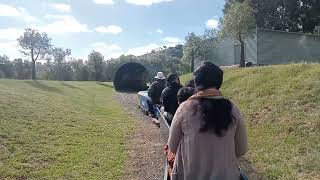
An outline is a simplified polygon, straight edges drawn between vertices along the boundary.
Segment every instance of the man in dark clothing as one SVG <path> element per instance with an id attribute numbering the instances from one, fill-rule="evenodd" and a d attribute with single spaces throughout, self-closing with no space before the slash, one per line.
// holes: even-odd
<path id="1" fill-rule="evenodd" d="M 162 92 L 165 87 L 165 77 L 162 72 L 158 72 L 156 78 L 155 76 L 156 81 L 152 83 L 148 90 L 148 95 L 151 99 L 151 102 L 148 102 L 149 110 L 151 116 L 155 118 L 156 118 L 154 110 L 154 106 L 157 105 L 161 105 L 160 97 Z"/>
<path id="2" fill-rule="evenodd" d="M 177 94 L 180 88 L 182 88 L 182 86 L 180 83 L 179 77 L 175 74 L 169 74 L 167 78 L 166 87 L 163 91 L 161 97 L 164 108 L 165 114 L 167 113 L 167 115 L 165 115 L 167 119 L 167 120 L 171 122 L 172 118 L 174 115 L 179 105 L 178 102 L 177 98 Z"/>

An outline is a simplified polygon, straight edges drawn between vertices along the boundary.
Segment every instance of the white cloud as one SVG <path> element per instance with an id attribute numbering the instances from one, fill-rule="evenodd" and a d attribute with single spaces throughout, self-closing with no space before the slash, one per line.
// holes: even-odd
<path id="1" fill-rule="evenodd" d="M 113 5 L 114 3 L 114 1 L 112 0 L 93 0 L 94 3 L 99 4 L 109 5 Z"/>
<path id="2" fill-rule="evenodd" d="M 124 54 L 121 47 L 115 44 L 109 44 L 102 42 L 95 42 L 90 45 L 90 48 L 88 48 L 83 52 L 87 52 L 85 53 L 88 54 L 93 50 L 97 51 L 103 54 L 106 61 L 107 60 L 111 58 L 116 58 Z"/>
<path id="3" fill-rule="evenodd" d="M 215 29 L 218 28 L 219 22 L 219 21 L 215 19 L 211 19 L 207 21 L 206 24 L 207 27 Z"/>
<path id="4" fill-rule="evenodd" d="M 162 46 L 155 43 L 150 43 L 152 44 L 147 44 L 149 45 L 139 47 L 133 48 L 128 49 L 127 53 L 125 54 L 129 55 L 133 55 L 138 56 L 151 52 L 154 49 L 156 49 Z"/>
<path id="5" fill-rule="evenodd" d="M 4 4 L 0 4 L 0 16 L 14 17 L 19 16 L 22 14 L 18 9 L 12 6 Z"/>
<path id="6" fill-rule="evenodd" d="M 14 58 L 22 57 L 21 53 L 19 52 L 18 43 L 17 41 L 0 41 L 0 55 L 6 55 L 12 60 Z"/>
<path id="7" fill-rule="evenodd" d="M 88 28 L 87 24 L 83 24 L 79 22 L 76 18 L 70 15 L 56 15 L 49 14 L 45 15 L 45 17 L 49 22 L 48 24 L 39 26 L 35 26 L 34 28 L 38 29 L 42 32 L 45 32 L 49 34 L 56 34 L 71 33 L 84 32 L 88 32 L 90 31 Z"/>
<path id="8" fill-rule="evenodd" d="M 162 34 L 164 33 L 162 29 L 158 28 L 160 29 L 157 29 L 157 33 Z"/>
<path id="9" fill-rule="evenodd" d="M 23 34 L 24 30 L 23 29 L 11 28 L 7 28 L 3 29 L 0 29 L 0 41 L 10 41 L 17 40 L 19 36 Z"/>
<path id="10" fill-rule="evenodd" d="M 95 30 L 97 32 L 103 33 L 118 34 L 122 32 L 123 31 L 121 27 L 115 25 L 111 25 L 107 27 L 102 26 L 96 27 Z"/>
<path id="11" fill-rule="evenodd" d="M 38 19 L 30 15 L 26 15 L 25 17 L 24 15 L 24 20 L 27 22 L 37 22 L 38 20 Z"/>
<path id="12" fill-rule="evenodd" d="M 25 9 L 26 8 L 19 7 L 17 8 L 9 5 L 1 4 L 0 5 L 0 17 L 2 16 L 7 17 L 11 17 L 22 18 L 24 21 L 29 22 L 33 22 L 37 21 L 37 19 L 29 14 Z"/>
<path id="13" fill-rule="evenodd" d="M 18 8 L 21 13 L 22 14 L 18 17 L 20 17 L 25 21 L 29 23 L 32 22 L 36 22 L 39 20 L 33 16 L 30 15 L 25 8 L 20 7 Z"/>
<path id="14" fill-rule="evenodd" d="M 162 44 L 161 42 L 161 44 L 155 43 L 151 43 L 144 46 L 133 48 L 128 49 L 127 53 L 125 54 L 128 55 L 133 55 L 138 56 L 149 53 L 153 50 L 156 50 L 163 47 L 164 46 L 168 47 L 172 47 L 178 44 L 172 43 L 166 43 Z"/>
<path id="15" fill-rule="evenodd" d="M 165 2 L 171 2 L 174 0 L 126 0 L 127 3 L 136 5 L 145 6 L 149 6 L 151 5 L 160 3 Z"/>
<path id="16" fill-rule="evenodd" d="M 53 3 L 55 4 L 50 4 L 51 7 L 59 11 L 64 12 L 71 12 L 71 6 L 69 4 L 59 3 Z"/>
<path id="17" fill-rule="evenodd" d="M 170 44 L 177 44 L 182 43 L 182 40 L 176 37 L 166 37 L 162 40 Z"/>

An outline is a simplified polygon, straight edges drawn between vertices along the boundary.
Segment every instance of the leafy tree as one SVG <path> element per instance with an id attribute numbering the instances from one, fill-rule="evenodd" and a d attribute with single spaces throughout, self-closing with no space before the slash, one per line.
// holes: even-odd
<path id="1" fill-rule="evenodd" d="M 53 58 L 55 63 L 56 63 L 57 67 L 57 79 L 61 81 L 62 80 L 64 80 L 63 77 L 64 76 L 63 71 L 64 66 L 62 66 L 62 64 L 65 60 L 66 57 L 71 55 L 71 51 L 70 49 L 66 49 L 66 50 L 62 48 L 53 48 L 52 53 Z"/>
<path id="2" fill-rule="evenodd" d="M 184 51 L 183 58 L 186 61 L 190 61 L 190 71 L 193 72 L 195 63 L 195 60 L 201 61 L 208 60 L 215 61 L 217 57 L 216 54 L 215 50 L 216 44 L 218 41 L 218 35 L 217 30 L 213 29 L 206 29 L 203 35 L 196 35 L 193 33 L 189 33 L 186 37 L 186 43 L 184 47 Z"/>
<path id="3" fill-rule="evenodd" d="M 201 37 L 198 36 L 194 33 L 189 33 L 185 38 L 186 44 L 185 42 L 184 51 L 184 60 L 189 60 L 190 62 L 190 72 L 193 72 L 194 68 L 195 60 L 200 51 L 201 47 Z"/>
<path id="4" fill-rule="evenodd" d="M 244 40 L 251 35 L 252 30 L 255 28 L 255 19 L 253 9 L 247 2 L 241 3 L 236 2 L 232 4 L 231 4 L 230 8 L 229 8 L 224 17 L 222 27 L 221 33 L 222 37 L 230 37 L 239 41 L 240 42 L 241 50 L 240 67 L 244 67 L 245 65 L 245 61 L 244 52 L 245 44 Z"/>
<path id="5" fill-rule="evenodd" d="M 312 33 L 316 26 L 320 25 L 320 0 L 226 0 L 224 10 L 224 14 L 226 14 L 228 10 L 233 3 L 239 2 L 241 3 L 246 1 L 253 7 L 258 29 L 259 28 L 278 30 L 294 32 L 299 32 Z"/>
<path id="6" fill-rule="evenodd" d="M 14 70 L 13 66 L 9 60 L 9 57 L 5 55 L 1 56 L 0 57 L 0 77 L 7 78 L 14 78 Z"/>
<path id="7" fill-rule="evenodd" d="M 225 3 L 223 11 L 225 15 L 233 3 L 237 2 L 242 3 L 246 0 L 225 0 Z"/>
<path id="8" fill-rule="evenodd" d="M 19 59 L 14 59 L 13 64 L 15 71 L 17 80 L 18 79 L 24 79 L 24 75 L 23 62 L 21 58 L 17 58 Z"/>
<path id="9" fill-rule="evenodd" d="M 32 66 L 33 66 L 31 62 L 25 60 L 23 64 L 24 66 L 23 65 L 24 75 L 24 79 L 30 79 L 32 75 Z"/>
<path id="10" fill-rule="evenodd" d="M 95 80 L 98 81 L 102 79 L 103 62 L 104 58 L 103 56 L 100 52 L 94 51 L 93 51 L 89 54 L 88 59 L 88 64 L 92 71 L 94 76 Z"/>
<path id="11" fill-rule="evenodd" d="M 22 49 L 21 52 L 26 56 L 27 56 L 31 57 L 32 67 L 32 79 L 35 80 L 36 78 L 36 73 L 35 64 L 38 59 L 38 58 L 42 58 L 47 54 L 49 53 L 52 46 L 51 44 L 51 40 L 46 33 L 39 33 L 37 29 L 26 28 L 24 34 L 18 38 L 18 42 Z"/>

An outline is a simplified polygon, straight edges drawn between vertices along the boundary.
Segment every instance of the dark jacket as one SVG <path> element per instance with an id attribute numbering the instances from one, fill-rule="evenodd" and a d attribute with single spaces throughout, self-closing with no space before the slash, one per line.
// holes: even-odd
<path id="1" fill-rule="evenodd" d="M 149 88 L 148 91 L 148 95 L 151 99 L 153 104 L 161 104 L 160 100 L 161 94 L 163 90 L 165 87 L 165 80 L 158 80 L 154 82 L 153 82 Z"/>
<path id="2" fill-rule="evenodd" d="M 163 90 L 161 97 L 164 108 L 165 111 L 169 113 L 170 113 L 173 117 L 179 105 L 178 102 L 177 98 L 177 94 L 180 88 L 182 88 L 183 87 L 179 84 L 175 83 L 168 86 L 168 87 Z"/>

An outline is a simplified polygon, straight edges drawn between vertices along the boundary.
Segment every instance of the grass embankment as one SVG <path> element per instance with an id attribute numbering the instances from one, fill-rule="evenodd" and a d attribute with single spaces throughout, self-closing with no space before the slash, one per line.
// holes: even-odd
<path id="1" fill-rule="evenodd" d="M 306 65 L 287 65 L 249 68 L 241 69 L 237 68 L 225 69 L 225 77 L 222 89 L 223 94 L 239 105 L 248 124 L 249 138 L 249 152 L 247 156 L 255 168 L 267 179 L 320 179 L 320 74 L 320 65 Z M 181 77 L 183 83 L 191 78 L 191 74 Z"/>
<path id="2" fill-rule="evenodd" d="M 126 138 L 130 133 L 134 127 L 134 123 L 122 109 L 118 103 L 113 100 L 113 88 L 108 84 L 99 84 L 95 82 L 65 82 L 43 81 L 34 81 L 0 80 L 0 179 L 119 179 L 123 174 L 127 155 L 125 144 Z"/>

